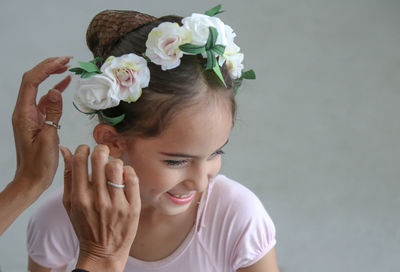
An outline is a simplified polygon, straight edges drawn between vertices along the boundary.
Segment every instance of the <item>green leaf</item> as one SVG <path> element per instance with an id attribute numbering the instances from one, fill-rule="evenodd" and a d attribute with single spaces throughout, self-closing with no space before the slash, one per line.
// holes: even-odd
<path id="1" fill-rule="evenodd" d="M 97 64 L 95 64 L 91 62 L 84 62 L 78 61 L 78 62 L 85 71 L 90 73 L 92 72 L 101 73 L 99 69 L 96 65 Z"/>
<path id="2" fill-rule="evenodd" d="M 85 70 L 79 67 L 77 67 L 69 69 L 69 71 L 74 73 L 78 75 L 81 74 L 85 72 Z"/>
<path id="3" fill-rule="evenodd" d="M 225 51 L 226 46 L 222 45 L 215 45 L 211 50 L 217 54 L 221 56 L 223 56 L 223 55 Z"/>
<path id="4" fill-rule="evenodd" d="M 90 63 L 97 64 L 98 62 L 102 62 L 103 60 L 103 58 L 101 57 L 96 57 L 96 58 L 90 61 Z"/>
<path id="5" fill-rule="evenodd" d="M 221 11 L 222 5 L 220 4 L 210 9 L 205 12 L 205 15 L 212 16 L 214 16 L 223 12 L 225 11 Z"/>
<path id="6" fill-rule="evenodd" d="M 254 71 L 254 70 L 251 69 L 251 70 L 246 71 L 242 73 L 242 77 L 245 79 L 256 79 L 256 75 Z"/>
<path id="7" fill-rule="evenodd" d="M 198 45 L 187 43 L 185 44 L 179 46 L 179 47 L 181 51 L 191 54 L 202 54 L 202 53 L 206 52 L 205 46 L 203 45 Z"/>
<path id="8" fill-rule="evenodd" d="M 222 75 L 219 65 L 215 65 L 213 68 L 214 71 L 219 78 L 221 80 L 225 87 L 227 87 L 227 86 Z"/>
<path id="9" fill-rule="evenodd" d="M 218 34 L 217 29 L 214 27 L 209 27 L 209 36 L 205 46 L 206 50 L 209 50 L 215 46 L 217 40 Z"/>
<path id="10" fill-rule="evenodd" d="M 98 73 L 96 72 L 86 72 L 86 71 L 82 73 L 81 78 L 88 78 Z"/>
<path id="11" fill-rule="evenodd" d="M 206 51 L 207 53 L 207 59 L 206 70 L 208 70 L 212 69 L 216 66 L 218 66 L 217 63 L 216 57 L 214 52 L 210 50 Z"/>
<path id="12" fill-rule="evenodd" d="M 121 116 L 113 117 L 108 117 L 105 115 L 104 115 L 103 111 L 99 110 L 100 114 L 107 123 L 113 126 L 117 125 L 118 123 L 122 122 L 125 117 L 125 114 L 119 115 Z"/>

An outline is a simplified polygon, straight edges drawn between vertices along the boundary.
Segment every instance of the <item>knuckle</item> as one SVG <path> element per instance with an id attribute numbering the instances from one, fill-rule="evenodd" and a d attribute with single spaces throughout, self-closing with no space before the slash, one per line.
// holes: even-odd
<path id="1" fill-rule="evenodd" d="M 117 159 L 111 159 L 106 165 L 106 171 L 110 178 L 116 176 L 121 176 L 122 178 L 123 170 L 123 166 L 122 161 L 121 161 Z"/>
<path id="2" fill-rule="evenodd" d="M 132 169 L 134 168 L 128 165 L 124 165 L 123 167 L 124 171 L 126 174 L 131 176 L 132 175 L 136 176 L 136 173 L 134 169 Z"/>
<path id="3" fill-rule="evenodd" d="M 130 180 L 131 181 L 135 183 L 136 182 L 138 182 L 138 178 L 136 173 L 134 169 L 130 166 L 124 165 L 126 166 L 123 166 L 124 175 L 124 179 Z"/>
<path id="4" fill-rule="evenodd" d="M 85 210 L 90 210 L 90 205 L 88 201 L 82 198 L 77 197 L 73 197 L 71 203 L 72 207 L 73 205 L 76 210 L 87 211 Z"/>
<path id="5" fill-rule="evenodd" d="M 76 163 L 83 163 L 81 162 L 86 161 L 86 157 L 85 154 L 79 153 L 78 153 L 74 155 L 73 158 L 73 162 Z"/>
<path id="6" fill-rule="evenodd" d="M 49 57 L 45 59 L 42 63 L 48 63 L 53 61 L 57 59 L 57 57 Z"/>
<path id="7" fill-rule="evenodd" d="M 23 84 L 24 82 L 28 82 L 30 80 L 30 76 L 32 72 L 32 70 L 30 70 L 25 72 L 24 72 L 22 76 L 22 80 Z"/>
<path id="8" fill-rule="evenodd" d="M 72 166 L 76 168 L 78 168 L 82 165 L 86 164 L 87 162 L 87 155 L 82 153 L 77 153 L 79 154 L 75 154 L 72 158 Z"/>
<path id="9" fill-rule="evenodd" d="M 14 126 L 20 123 L 18 122 L 20 119 L 19 115 L 14 112 L 14 114 L 12 116 L 12 123 Z"/>
<path id="10" fill-rule="evenodd" d="M 100 198 L 97 202 L 96 208 L 99 212 L 101 211 L 105 211 L 111 209 L 111 206 L 109 202 L 104 199 Z"/>
<path id="11" fill-rule="evenodd" d="M 87 154 L 90 150 L 89 146 L 84 144 L 82 144 L 78 146 L 75 152 L 75 154 L 79 154 L 84 153 L 82 154 Z"/>
<path id="12" fill-rule="evenodd" d="M 107 146 L 103 145 L 99 145 L 95 147 L 91 156 L 92 160 L 93 159 L 107 158 L 109 155 L 109 150 Z"/>
<path id="13" fill-rule="evenodd" d="M 129 212 L 127 211 L 128 210 L 122 207 L 118 207 L 116 210 L 117 216 L 120 218 L 124 218 L 128 216 L 129 216 Z"/>
<path id="14" fill-rule="evenodd" d="M 118 168 L 123 169 L 123 162 L 119 159 L 114 158 L 112 159 L 108 162 L 108 165 L 114 168 Z"/>
<path id="15" fill-rule="evenodd" d="M 108 153 L 109 151 L 109 147 L 106 145 L 102 144 L 98 144 L 95 148 L 95 149 L 100 150 L 101 150 Z"/>

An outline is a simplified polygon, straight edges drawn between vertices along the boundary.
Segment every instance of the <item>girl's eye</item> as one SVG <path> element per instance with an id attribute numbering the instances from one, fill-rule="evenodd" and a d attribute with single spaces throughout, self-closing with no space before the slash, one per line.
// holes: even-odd
<path id="1" fill-rule="evenodd" d="M 165 160 L 165 163 L 170 166 L 179 166 L 183 165 L 188 161 L 184 160 Z"/>

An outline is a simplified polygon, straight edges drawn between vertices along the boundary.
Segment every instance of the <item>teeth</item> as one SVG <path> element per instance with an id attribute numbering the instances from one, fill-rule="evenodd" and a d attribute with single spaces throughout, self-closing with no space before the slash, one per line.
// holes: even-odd
<path id="1" fill-rule="evenodd" d="M 192 194 L 182 195 L 178 195 L 172 194 L 174 197 L 179 198 L 185 198 L 191 195 Z"/>

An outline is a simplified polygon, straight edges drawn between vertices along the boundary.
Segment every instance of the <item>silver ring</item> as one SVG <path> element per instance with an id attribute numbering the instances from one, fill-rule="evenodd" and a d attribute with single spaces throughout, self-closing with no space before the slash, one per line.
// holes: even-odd
<path id="1" fill-rule="evenodd" d="M 113 187 L 118 188 L 124 189 L 125 188 L 125 184 L 116 184 L 110 181 L 107 181 L 107 184 Z"/>
<path id="2" fill-rule="evenodd" d="M 61 127 L 61 125 L 59 125 L 51 121 L 45 120 L 44 123 L 54 127 L 59 130 Z"/>

